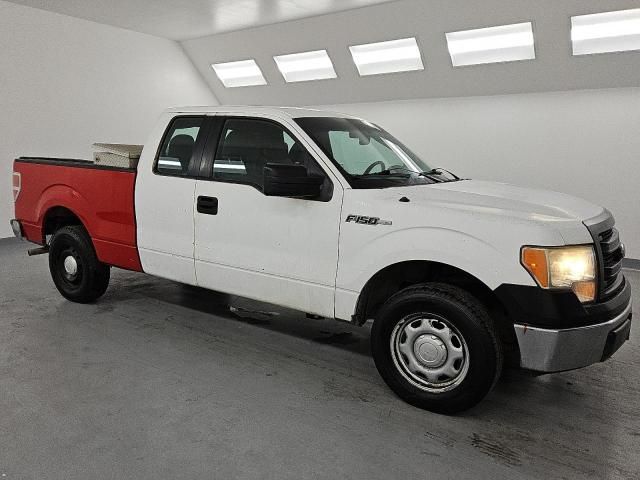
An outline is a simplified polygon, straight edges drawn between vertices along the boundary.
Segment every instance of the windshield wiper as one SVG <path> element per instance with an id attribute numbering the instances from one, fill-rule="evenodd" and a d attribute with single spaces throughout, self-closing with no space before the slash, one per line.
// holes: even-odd
<path id="1" fill-rule="evenodd" d="M 424 172 L 416 171 L 406 167 L 397 165 L 388 168 L 379 172 L 362 175 L 360 176 L 372 176 L 389 175 L 393 175 L 395 171 L 401 171 L 405 172 L 410 175 L 411 174 L 424 177 L 430 180 L 435 183 L 441 183 L 447 181 L 441 179 L 434 176 L 438 172 L 430 172 L 432 171 Z"/>
<path id="2" fill-rule="evenodd" d="M 366 176 L 391 175 L 398 170 L 427 178 L 435 183 L 442 183 L 450 181 L 457 181 L 462 179 L 446 169 L 440 168 L 434 168 L 428 171 L 416 171 L 404 166 L 396 165 L 388 168 L 379 172 L 367 174 Z M 454 180 L 445 179 L 437 177 L 436 175 L 443 175 L 443 172 L 449 174 Z"/>
<path id="3" fill-rule="evenodd" d="M 435 181 L 442 181 L 435 178 L 430 177 L 430 175 L 438 173 L 432 171 L 422 172 L 414 170 L 404 166 L 396 165 L 388 168 L 379 172 L 368 174 L 369 175 L 391 175 L 395 171 L 399 170 L 412 174 L 429 178 Z"/>
<path id="4" fill-rule="evenodd" d="M 401 166 L 392 166 L 388 168 L 379 172 L 374 173 L 373 175 L 388 175 L 392 174 L 392 172 L 397 170 L 404 171 L 410 173 L 418 173 L 408 168 Z"/>
<path id="5" fill-rule="evenodd" d="M 443 180 L 439 178 L 433 177 L 433 175 L 443 175 L 443 173 L 449 174 L 455 181 L 461 180 L 462 179 L 452 172 L 446 169 L 439 167 L 426 171 L 418 172 L 415 171 L 403 166 L 393 166 L 388 169 L 382 172 L 390 172 L 391 170 L 398 169 L 404 170 L 418 175 L 426 177 L 435 181 L 440 182 L 453 181 L 451 180 Z"/>
<path id="6" fill-rule="evenodd" d="M 435 168 L 433 168 L 426 172 L 422 172 L 425 174 L 431 174 L 429 175 L 436 174 L 442 174 L 442 172 L 449 174 L 455 180 L 462 180 L 461 178 L 452 172 L 446 169 L 439 167 Z"/>

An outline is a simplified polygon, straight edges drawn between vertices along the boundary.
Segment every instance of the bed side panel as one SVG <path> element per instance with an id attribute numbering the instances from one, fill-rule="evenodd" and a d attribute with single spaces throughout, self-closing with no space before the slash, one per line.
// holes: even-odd
<path id="1" fill-rule="evenodd" d="M 21 175 L 21 189 L 16 202 L 16 218 L 22 222 L 25 233 L 29 240 L 42 244 L 44 240 L 43 230 L 46 214 L 51 208 L 60 207 L 66 208 L 78 216 L 92 238 L 99 260 L 107 264 L 131 270 L 142 271 L 137 249 L 134 195 L 136 172 L 131 170 L 104 169 L 30 162 L 16 160 L 13 170 Z"/>

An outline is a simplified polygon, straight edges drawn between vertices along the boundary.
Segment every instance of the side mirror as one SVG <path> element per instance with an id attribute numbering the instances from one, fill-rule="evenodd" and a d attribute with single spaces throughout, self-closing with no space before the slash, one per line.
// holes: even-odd
<path id="1" fill-rule="evenodd" d="M 319 196 L 324 182 L 323 177 L 315 175 L 309 175 L 306 167 L 299 165 L 293 165 L 269 163 L 264 168 L 264 181 L 263 193 L 268 196 L 274 196 L 300 198 L 315 198 Z"/>

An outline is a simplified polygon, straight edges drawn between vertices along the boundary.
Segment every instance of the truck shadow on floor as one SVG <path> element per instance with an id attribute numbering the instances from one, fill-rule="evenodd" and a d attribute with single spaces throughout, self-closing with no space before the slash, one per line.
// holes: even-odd
<path id="1" fill-rule="evenodd" d="M 108 293 L 97 303 L 97 308 L 101 310 L 112 308 L 112 304 L 129 299 L 145 297 L 205 314 L 235 320 L 258 327 L 312 341 L 321 344 L 331 345 L 356 354 L 370 356 L 369 337 L 370 325 L 360 327 L 344 322 L 305 314 L 305 313 L 245 298 L 130 272 L 114 271 Z"/>
<path id="2" fill-rule="evenodd" d="M 135 273 L 118 271 L 114 276 L 109 291 L 97 304 L 99 309 L 113 309 L 112 305 L 124 300 L 143 297 L 191 310 L 203 314 L 237 321 L 279 333 L 341 349 L 348 352 L 371 357 L 369 341 L 371 324 L 368 323 L 361 327 L 327 318 L 309 317 L 305 313 L 241 297 Z M 496 390 L 511 389 L 519 386 L 525 390 L 537 380 L 534 375 L 515 368 L 506 368 Z M 188 328 L 190 319 L 186 316 L 178 321 Z"/>

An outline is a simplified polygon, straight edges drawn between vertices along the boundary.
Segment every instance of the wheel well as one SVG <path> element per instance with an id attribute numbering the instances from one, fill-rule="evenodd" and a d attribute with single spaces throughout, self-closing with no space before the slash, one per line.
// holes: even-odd
<path id="1" fill-rule="evenodd" d="M 493 291 L 476 277 L 456 267 L 438 262 L 424 261 L 407 261 L 388 266 L 377 273 L 368 281 L 361 292 L 357 302 L 353 322 L 360 325 L 364 324 L 368 319 L 375 319 L 380 308 L 389 297 L 399 291 L 410 286 L 430 282 L 439 282 L 459 287 L 470 293 L 480 301 L 488 310 L 498 329 L 507 357 L 514 356 L 510 360 L 514 362 L 519 362 L 519 356 L 515 356 L 517 352 L 517 341 L 512 323 L 509 319 L 505 309 Z"/>
<path id="2" fill-rule="evenodd" d="M 64 207 L 54 207 L 48 210 L 44 218 L 43 227 L 43 243 L 47 243 L 47 236 L 52 235 L 59 229 L 66 226 L 77 225 L 84 226 L 79 217 L 70 210 Z"/>

